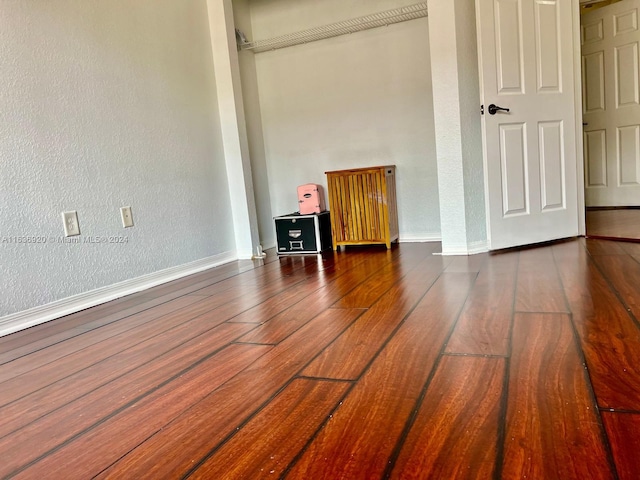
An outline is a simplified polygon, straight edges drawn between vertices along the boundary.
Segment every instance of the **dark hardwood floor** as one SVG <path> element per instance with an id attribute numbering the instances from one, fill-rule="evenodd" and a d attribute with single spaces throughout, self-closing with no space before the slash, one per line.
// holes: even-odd
<path id="1" fill-rule="evenodd" d="M 589 237 L 608 239 L 622 239 L 634 241 L 640 241 L 640 207 L 617 207 L 613 208 L 603 207 L 588 207 L 586 211 L 586 232 Z"/>
<path id="2" fill-rule="evenodd" d="M 0 478 L 61 479 L 117 478 L 124 479 L 154 478 L 253 479 L 259 478 L 326 479 L 424 478 L 429 479 L 640 479 L 640 244 L 580 239 L 543 246 L 470 257 L 437 257 L 438 244 L 402 244 L 391 249 L 367 247 L 309 257 L 269 257 L 263 262 L 235 262 L 0 338 Z"/>

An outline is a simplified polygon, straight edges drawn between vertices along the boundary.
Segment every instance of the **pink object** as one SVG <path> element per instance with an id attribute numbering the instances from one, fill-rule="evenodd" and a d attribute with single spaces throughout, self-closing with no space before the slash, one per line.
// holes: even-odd
<path id="1" fill-rule="evenodd" d="M 299 213 L 303 215 L 308 214 L 319 213 L 326 210 L 324 193 L 322 185 L 314 184 L 306 184 L 300 186 L 297 188 L 299 207 Z"/>

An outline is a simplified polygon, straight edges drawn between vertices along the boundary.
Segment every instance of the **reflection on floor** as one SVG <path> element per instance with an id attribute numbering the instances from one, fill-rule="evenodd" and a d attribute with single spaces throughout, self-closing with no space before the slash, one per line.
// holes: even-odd
<path id="1" fill-rule="evenodd" d="M 624 209 L 587 209 L 586 215 L 587 235 L 593 237 L 636 239 L 640 240 L 640 209 L 636 208 L 626 208 Z"/>

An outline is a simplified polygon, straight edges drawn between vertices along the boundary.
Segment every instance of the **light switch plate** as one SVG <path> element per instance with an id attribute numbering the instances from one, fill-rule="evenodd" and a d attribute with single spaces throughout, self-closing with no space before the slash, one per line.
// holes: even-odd
<path id="1" fill-rule="evenodd" d="M 67 237 L 80 235 L 79 225 L 76 211 L 69 211 L 67 212 L 62 212 L 65 236 Z"/>
<path id="2" fill-rule="evenodd" d="M 120 210 L 122 222 L 124 228 L 133 227 L 134 223 L 133 224 L 132 210 L 130 206 L 125 206 L 127 207 L 121 207 Z"/>

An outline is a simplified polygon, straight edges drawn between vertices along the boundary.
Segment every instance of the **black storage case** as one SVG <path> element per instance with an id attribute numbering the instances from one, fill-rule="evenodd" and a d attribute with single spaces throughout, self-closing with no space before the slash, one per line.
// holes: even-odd
<path id="1" fill-rule="evenodd" d="M 289 254 L 315 254 L 332 247 L 330 216 L 329 212 L 325 211 L 317 214 L 308 214 L 302 215 L 298 213 L 294 213 L 283 216 L 275 217 L 275 220 L 278 254 L 282 255 Z"/>

